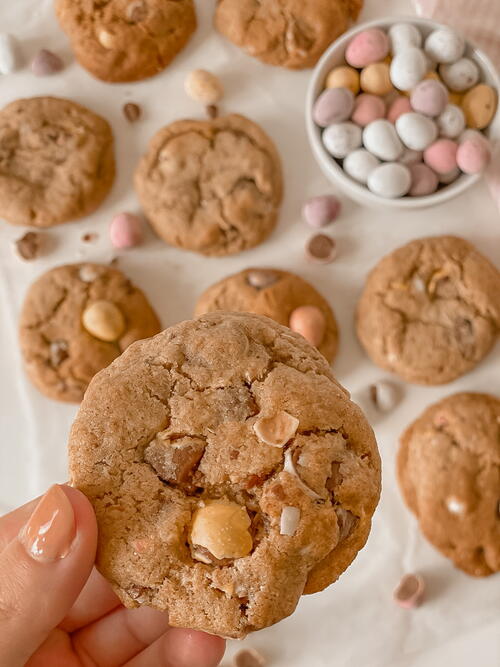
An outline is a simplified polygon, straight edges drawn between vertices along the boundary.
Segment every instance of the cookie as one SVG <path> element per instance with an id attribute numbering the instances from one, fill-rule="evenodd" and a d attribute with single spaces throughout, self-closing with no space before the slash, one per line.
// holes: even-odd
<path id="1" fill-rule="evenodd" d="M 356 324 L 358 337 L 366 352 L 377 365 L 395 373 L 408 382 L 427 385 L 436 385 L 449 382 L 466 373 L 476 366 L 490 350 L 497 336 L 500 319 L 500 275 L 496 268 L 467 241 L 452 235 L 415 240 L 395 250 L 381 260 L 368 276 L 357 307 Z"/>
<path id="2" fill-rule="evenodd" d="M 500 570 L 500 400 L 488 394 L 472 393 L 458 393 L 444 399 L 426 409 L 421 416 L 408 427 L 401 438 L 397 462 L 399 484 L 405 501 L 418 520 L 421 531 L 430 542 L 457 567 L 473 576 L 487 576 Z"/>
<path id="3" fill-rule="evenodd" d="M 347 29 L 351 21 L 356 19 L 362 7 L 362 0 L 279 0 L 218 0 L 215 15 L 215 26 L 225 37 L 251 55 L 266 63 L 296 69 L 314 66 L 326 48 Z"/>
<path id="4" fill-rule="evenodd" d="M 316 315 L 320 319 L 313 333 L 318 333 L 318 341 L 310 340 L 330 362 L 335 358 L 338 345 L 338 327 L 333 313 L 328 303 L 317 291 L 314 287 L 298 276 L 292 273 L 275 269 L 250 268 L 230 276 L 211 286 L 200 296 L 195 309 L 195 316 L 215 311 L 244 311 L 266 316 L 301 333 L 295 323 L 298 312 L 300 321 L 300 314 L 304 307 L 312 308 L 312 316 Z"/>
<path id="5" fill-rule="evenodd" d="M 20 343 L 27 373 L 34 385 L 45 395 L 56 400 L 71 402 L 80 402 L 89 383 L 96 373 L 111 363 L 131 343 L 158 333 L 162 329 L 159 320 L 142 291 L 136 287 L 119 271 L 111 267 L 87 263 L 59 266 L 43 274 L 30 288 L 25 298 L 20 319 Z"/>
<path id="6" fill-rule="evenodd" d="M 292 613 L 301 595 L 320 591 L 338 578 L 365 543 L 380 490 L 380 463 L 374 435 L 363 414 L 335 380 L 324 357 L 297 334 L 267 318 L 251 314 L 218 312 L 173 326 L 152 339 L 134 344 L 91 382 L 71 432 L 69 446 L 71 482 L 88 496 L 94 507 L 99 525 L 97 564 L 127 608 L 145 604 L 169 612 L 169 623 L 236 638 L 274 623 Z"/>
<path id="7" fill-rule="evenodd" d="M 77 219 L 90 214 L 99 206 L 111 189 L 115 177 L 114 144 L 111 129 L 107 121 L 84 107 L 69 100 L 49 97 L 16 100 L 0 111 L 0 217 L 13 224 L 46 227 Z"/>
<path id="8" fill-rule="evenodd" d="M 147 217 L 159 236 L 169 244 L 211 256 L 220 256 L 233 254 L 257 245 L 267 238 L 275 226 L 282 197 L 282 176 L 280 160 L 273 143 L 260 127 L 243 116 L 233 114 L 207 121 L 183 120 L 175 122 L 159 131 L 152 140 L 136 171 L 135 178 L 136 190 Z"/>
<path id="9" fill-rule="evenodd" d="M 196 28 L 196 16 L 193 0 L 55 0 L 56 14 L 62 28 L 68 36 L 77 61 L 95 77 L 108 82 L 128 82 L 141 80 L 157 74 L 165 68 L 185 46 Z"/>

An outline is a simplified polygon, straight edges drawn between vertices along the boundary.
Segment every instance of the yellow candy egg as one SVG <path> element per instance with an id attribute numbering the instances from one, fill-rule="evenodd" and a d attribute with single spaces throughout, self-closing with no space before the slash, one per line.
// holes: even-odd
<path id="1" fill-rule="evenodd" d="M 452 91 L 449 91 L 449 103 L 457 106 L 461 106 L 463 98 L 463 94 L 461 93 L 456 92 Z"/>
<path id="2" fill-rule="evenodd" d="M 462 100 L 462 106 L 468 127 L 481 130 L 487 127 L 492 120 L 497 108 L 497 96 L 493 88 L 485 84 L 479 84 L 468 91 L 464 96 Z"/>
<path id="3" fill-rule="evenodd" d="M 326 79 L 326 88 L 336 88 L 343 87 L 352 91 L 356 96 L 360 89 L 360 77 L 357 70 L 348 66 L 339 66 L 330 71 Z"/>
<path id="4" fill-rule="evenodd" d="M 370 64 L 361 71 L 360 81 L 361 89 L 365 92 L 370 94 L 384 96 L 393 90 L 393 86 L 390 77 L 390 69 L 388 64 L 383 62 Z"/>

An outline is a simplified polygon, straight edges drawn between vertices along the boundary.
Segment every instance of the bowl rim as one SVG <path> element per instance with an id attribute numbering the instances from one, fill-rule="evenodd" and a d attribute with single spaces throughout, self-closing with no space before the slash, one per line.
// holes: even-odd
<path id="1" fill-rule="evenodd" d="M 370 191 L 366 186 L 349 177 L 333 158 L 328 154 L 321 141 L 320 130 L 312 119 L 312 109 L 318 94 L 319 84 L 323 85 L 325 70 L 334 53 L 354 36 L 364 30 L 376 27 L 386 28 L 398 23 L 407 23 L 428 28 L 433 30 L 451 27 L 432 19 L 404 15 L 376 19 L 356 24 L 329 45 L 317 63 L 310 78 L 306 95 L 306 131 L 313 154 L 320 167 L 327 178 L 338 185 L 355 199 L 369 201 L 374 204 L 395 208 L 414 209 L 437 205 L 461 194 L 480 180 L 482 174 L 468 175 L 464 174 L 455 182 L 430 195 L 418 197 L 383 198 Z M 480 67 L 481 73 L 491 80 L 497 94 L 497 101 L 500 96 L 500 75 L 490 58 L 480 49 L 474 46 L 469 40 L 465 39 L 469 53 Z M 490 129 L 500 121 L 500 103 L 488 128 Z"/>

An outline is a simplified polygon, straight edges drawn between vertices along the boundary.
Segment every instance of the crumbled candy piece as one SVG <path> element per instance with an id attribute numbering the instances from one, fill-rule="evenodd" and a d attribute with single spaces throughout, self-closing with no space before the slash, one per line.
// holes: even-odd
<path id="1" fill-rule="evenodd" d="M 69 355 L 68 351 L 69 347 L 67 341 L 63 340 L 55 340 L 50 343 L 49 353 L 50 355 L 50 362 L 53 368 L 57 368 Z"/>
<path id="2" fill-rule="evenodd" d="M 285 506 L 282 510 L 280 520 L 280 534 L 287 536 L 293 536 L 297 529 L 299 523 L 300 517 L 300 509 L 292 506 Z"/>
<path id="3" fill-rule="evenodd" d="M 268 287 L 272 285 L 277 282 L 278 278 L 278 274 L 271 270 L 263 269 L 252 269 L 248 271 L 246 278 L 249 284 L 253 287 L 257 289 L 263 289 Z"/>
<path id="4" fill-rule="evenodd" d="M 283 447 L 295 434 L 299 424 L 299 420 L 285 411 L 280 411 L 274 415 L 267 417 L 262 417 L 257 420 L 253 426 L 253 430 L 259 439 L 269 445 L 276 447 Z"/>
<path id="5" fill-rule="evenodd" d="M 407 574 L 402 577 L 400 582 L 393 593 L 393 600 L 400 606 L 406 608 L 413 608 L 417 606 L 421 603 L 423 597 L 425 586 L 424 580 L 421 576 L 413 574 Z"/>
<path id="6" fill-rule="evenodd" d="M 22 259 L 29 260 L 35 259 L 41 254 L 43 243 L 42 235 L 36 232 L 28 232 L 15 241 L 15 248 L 18 254 Z"/>
<path id="7" fill-rule="evenodd" d="M 206 112 L 209 118 L 212 119 L 216 118 L 219 114 L 218 106 L 214 104 L 210 104 L 206 106 Z"/>
<path id="8" fill-rule="evenodd" d="M 48 76 L 56 73 L 60 71 L 64 68 L 64 64 L 61 58 L 56 54 L 46 49 L 41 49 L 32 60 L 31 67 L 32 72 L 37 76 Z"/>
<path id="9" fill-rule="evenodd" d="M 254 649 L 241 649 L 233 658 L 233 667 L 265 667 L 266 662 L 263 656 Z"/>
<path id="10" fill-rule="evenodd" d="M 297 483 L 308 496 L 314 499 L 319 499 L 322 497 L 304 483 L 302 479 L 299 475 L 297 471 L 293 462 L 292 452 L 288 448 L 285 452 L 284 463 L 283 470 L 296 478 Z"/>
<path id="11" fill-rule="evenodd" d="M 136 103 L 128 102 L 123 107 L 123 112 L 127 120 L 132 123 L 136 122 L 141 117 L 142 111 L 140 106 Z"/>
<path id="12" fill-rule="evenodd" d="M 112 220 L 110 226 L 110 237 L 112 245 L 116 248 L 130 248 L 139 245 L 143 239 L 143 227 L 141 219 L 137 216 L 127 212 L 115 215 Z"/>
<path id="13" fill-rule="evenodd" d="M 383 380 L 375 383 L 370 386 L 370 397 L 375 407 L 381 412 L 389 412 L 396 406 L 400 398 L 399 391 L 399 387 L 393 383 L 388 381 Z"/>
<path id="14" fill-rule="evenodd" d="M 17 70 L 20 64 L 20 57 L 18 43 L 14 36 L 8 33 L 0 33 L 0 74 L 7 75 Z"/>
<path id="15" fill-rule="evenodd" d="M 85 329 L 94 337 L 107 342 L 113 342 L 118 340 L 124 332 L 126 326 L 124 317 L 122 313 L 114 303 L 104 300 L 98 300 L 87 306 L 82 316 L 82 322 Z"/>
<path id="16" fill-rule="evenodd" d="M 128 20 L 132 23 L 138 23 L 143 21 L 147 18 L 148 12 L 148 8 L 146 2 L 143 0 L 135 0 L 128 5 L 126 12 L 126 16 Z"/>
<path id="17" fill-rule="evenodd" d="M 312 305 L 297 306 L 292 312 L 289 319 L 289 326 L 291 330 L 301 335 L 313 346 L 318 347 L 323 340 L 326 330 L 326 319 L 320 308 Z"/>
<path id="18" fill-rule="evenodd" d="M 334 239 L 325 234 L 316 234 L 310 238 L 306 245 L 306 254 L 307 258 L 314 262 L 324 264 L 332 262 L 336 255 L 336 243 Z"/>
<path id="19" fill-rule="evenodd" d="M 191 72 L 186 79 L 185 84 L 185 90 L 188 96 L 195 101 L 205 105 L 215 105 L 222 98 L 224 91 L 221 83 L 215 75 L 205 70 L 199 69 Z"/>
<path id="20" fill-rule="evenodd" d="M 249 531 L 251 521 L 245 508 L 234 502 L 222 499 L 205 501 L 203 506 L 196 510 L 191 528 L 190 539 L 194 549 L 194 556 L 198 561 L 202 552 L 197 551 L 197 547 L 203 547 L 218 560 L 243 558 L 251 552 L 253 545 L 252 537 Z"/>
<path id="21" fill-rule="evenodd" d="M 81 240 L 86 243 L 91 243 L 97 241 L 98 237 L 98 234 L 94 232 L 87 232 L 82 235 Z"/>

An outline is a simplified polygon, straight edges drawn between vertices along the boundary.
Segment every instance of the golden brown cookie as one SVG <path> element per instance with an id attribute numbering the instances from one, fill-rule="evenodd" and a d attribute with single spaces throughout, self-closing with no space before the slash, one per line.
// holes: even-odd
<path id="1" fill-rule="evenodd" d="M 296 69 L 314 66 L 326 48 L 347 29 L 351 21 L 356 19 L 364 3 L 360 0 L 218 0 L 215 15 L 215 26 L 225 37 L 248 53 L 266 63 Z"/>
<path id="2" fill-rule="evenodd" d="M 270 625 L 291 614 L 302 594 L 320 591 L 338 578 L 365 543 L 380 490 L 380 463 L 374 435 L 363 414 L 335 380 L 324 357 L 298 335 L 267 318 L 245 313 L 214 313 L 173 326 L 150 340 L 134 344 L 91 382 L 71 432 L 69 447 L 71 482 L 87 495 L 95 508 L 99 529 L 97 565 L 126 606 L 148 605 L 169 612 L 169 623 L 236 638 Z"/>
<path id="3" fill-rule="evenodd" d="M 142 291 L 136 287 L 119 271 L 111 267 L 87 263 L 59 266 L 45 273 L 30 287 L 23 305 L 20 321 L 20 343 L 27 373 L 34 384 L 43 394 L 60 401 L 79 402 L 93 376 L 113 361 L 131 342 L 157 334 L 161 329 L 160 322 Z"/>
<path id="4" fill-rule="evenodd" d="M 84 107 L 69 100 L 50 97 L 39 97 L 14 101 L 0 111 L 0 217 L 14 224 L 47 227 L 80 218 L 90 214 L 101 204 L 111 188 L 114 180 L 115 170 L 113 137 L 109 124 L 102 118 Z"/>
<path id="5" fill-rule="evenodd" d="M 165 68 L 185 46 L 196 27 L 196 16 L 193 0 L 55 0 L 56 14 L 63 29 L 69 38 L 76 57 L 82 66 L 96 77 L 108 82 L 125 82 L 141 80 L 157 74 Z"/>
<path id="6" fill-rule="evenodd" d="M 151 141 L 148 150 L 139 163 L 135 176 L 136 189 L 146 215 L 159 236 L 169 244 L 208 255 L 219 256 L 233 254 L 257 245 L 267 238 L 275 226 L 282 197 L 282 176 L 280 159 L 273 143 L 260 127 L 243 116 L 233 114 L 208 121 L 184 120 L 175 122 L 159 131 Z"/>
<path id="7" fill-rule="evenodd" d="M 275 269 L 251 268 L 230 276 L 209 287 L 200 297 L 195 307 L 195 316 L 216 311 L 244 311 L 266 316 L 302 334 L 293 322 L 305 307 L 311 308 L 318 313 L 319 321 L 313 333 L 317 333 L 319 342 L 313 342 L 330 363 L 336 355 L 338 344 L 338 329 L 334 314 L 328 303 L 313 286 L 295 274 Z M 307 310 L 305 315 L 307 323 Z"/>
<path id="8" fill-rule="evenodd" d="M 431 385 L 447 383 L 468 372 L 484 358 L 495 342 L 500 321 L 500 275 L 496 268 L 466 240 L 452 236 L 441 236 L 415 240 L 397 249 L 382 259 L 368 275 L 362 295 L 357 306 L 356 325 L 359 340 L 374 363 L 387 370 L 392 371 L 408 382 Z"/>
<path id="9" fill-rule="evenodd" d="M 472 576 L 486 576 L 500 571 L 500 400 L 488 394 L 472 393 L 459 393 L 448 397 L 431 406 L 405 430 L 401 438 L 397 467 L 400 488 L 406 503 L 418 519 L 420 528 L 427 539 L 459 568 Z"/>

